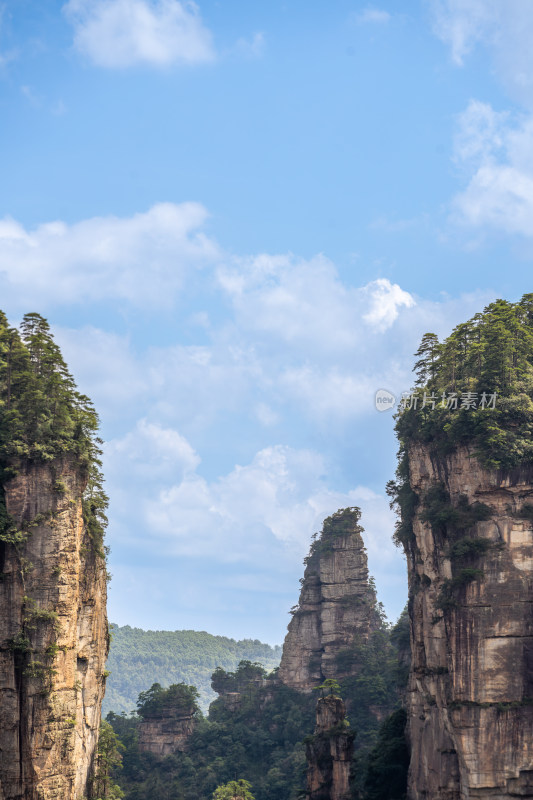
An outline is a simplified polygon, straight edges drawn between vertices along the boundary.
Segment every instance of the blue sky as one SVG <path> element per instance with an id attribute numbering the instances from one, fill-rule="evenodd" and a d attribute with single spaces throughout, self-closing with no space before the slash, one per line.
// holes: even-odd
<path id="1" fill-rule="evenodd" d="M 361 505 L 370 567 L 391 620 L 399 614 L 407 596 L 404 561 L 390 540 L 394 522 L 383 488 L 394 472 L 396 447 L 390 414 L 378 414 L 373 401 L 376 389 L 408 390 L 413 353 L 427 329 L 443 335 L 499 295 L 512 300 L 532 289 L 533 229 L 533 7 L 523 0 L 415 0 L 402 4 L 387 2 L 181 3 L 176 0 L 4 0 L 0 5 L 0 305 L 14 322 L 33 309 L 48 317 L 81 389 L 92 397 L 101 415 L 110 506 L 111 584 L 108 611 L 113 622 L 162 629 L 190 628 L 281 643 L 311 537 L 327 514 L 347 505 Z"/>

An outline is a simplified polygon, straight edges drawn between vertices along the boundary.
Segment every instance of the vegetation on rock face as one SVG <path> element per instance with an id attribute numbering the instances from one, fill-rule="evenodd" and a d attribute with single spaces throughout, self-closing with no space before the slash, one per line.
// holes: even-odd
<path id="1" fill-rule="evenodd" d="M 318 554 L 333 551 L 336 539 L 356 533 L 360 534 L 365 530 L 359 523 L 361 512 L 360 508 L 356 507 L 349 507 L 344 509 L 340 509 L 332 515 L 324 520 L 323 524 L 322 531 L 314 534 L 309 554 L 303 564 L 308 564 Z"/>
<path id="2" fill-rule="evenodd" d="M 397 431 L 401 442 L 425 442 L 444 454 L 462 444 L 471 445 L 481 464 L 486 467 L 507 469 L 533 461 L 533 294 L 525 294 L 518 303 L 497 300 L 467 322 L 457 326 L 449 337 L 440 343 L 434 334 L 426 334 L 417 353 L 418 360 L 415 365 L 418 400 L 416 407 L 409 407 L 398 416 Z M 457 410 L 449 399 L 452 392 L 457 398 Z M 494 409 L 487 400 L 496 393 Z"/>
<path id="3" fill-rule="evenodd" d="M 278 666 L 281 654 L 281 647 L 272 647 L 257 640 L 236 640 L 197 631 L 146 631 L 128 626 L 111 625 L 112 639 L 107 666 L 110 672 L 107 682 L 103 708 L 104 716 L 110 711 L 131 713 L 135 708 L 139 693 L 147 690 L 155 681 L 164 686 L 179 683 L 194 684 L 199 692 L 199 705 L 206 713 L 210 702 L 217 697 L 211 686 L 212 673 L 219 664 L 225 675 L 231 675 L 241 660 L 261 661 L 268 672 Z"/>
<path id="4" fill-rule="evenodd" d="M 389 482 L 387 489 L 393 506 L 400 512 L 395 534 L 396 543 L 407 547 L 412 540 L 412 520 L 421 499 L 411 488 L 409 480 L 408 446 L 418 442 L 426 444 L 437 457 L 451 452 L 461 445 L 468 446 L 484 468 L 507 470 L 520 466 L 533 464 L 533 294 L 525 294 L 518 303 L 497 300 L 467 322 L 457 326 L 449 337 L 441 343 L 433 333 L 425 334 L 416 355 L 416 399 L 397 414 L 396 429 L 400 445 L 396 480 Z M 424 516 L 431 524 L 467 530 L 477 521 L 487 518 L 487 509 L 480 504 L 463 509 L 460 503 L 454 508 L 442 494 L 443 488 L 436 486 L 432 491 L 433 496 L 424 498 L 425 507 Z M 494 409 L 487 400 L 495 394 Z"/>
<path id="5" fill-rule="evenodd" d="M 198 700 L 199 694 L 194 686 L 189 686 L 183 683 L 172 685 L 165 690 L 159 683 L 155 683 L 149 690 L 140 693 L 137 702 L 137 714 L 144 718 L 158 717 L 162 715 L 169 716 L 176 714 L 194 714 L 199 711 Z"/>
<path id="6" fill-rule="evenodd" d="M 148 753 L 139 752 L 137 742 L 139 718 L 110 713 L 107 718 L 126 747 L 123 770 L 115 776 L 129 800 L 142 800 L 151 796 L 165 797 L 169 800 L 211 800 L 216 789 L 240 776 L 251 783 L 255 800 L 297 800 L 305 785 L 306 762 L 304 740 L 314 730 L 316 694 L 304 694 L 280 684 L 275 673 L 268 674 L 261 665 L 244 659 L 233 672 L 217 667 L 212 676 L 212 685 L 221 695 L 210 707 L 208 719 L 200 717 L 185 752 L 159 759 Z M 354 759 L 354 791 L 362 793 L 368 769 L 369 755 L 379 739 L 380 719 L 398 704 L 405 677 L 405 669 L 399 666 L 398 653 L 407 649 L 405 616 L 391 632 L 384 626 L 370 637 L 367 642 L 357 640 L 338 657 L 356 673 L 345 679 L 324 681 L 322 692 L 341 693 L 347 708 L 348 729 L 356 733 L 356 751 Z M 156 686 L 139 697 L 140 710 L 147 707 L 165 691 Z"/>
<path id="7" fill-rule="evenodd" d="M 5 315 L 0 311 L 0 481 L 2 485 L 15 475 L 23 462 L 51 462 L 60 457 L 71 455 L 83 470 L 87 483 L 83 499 L 83 511 L 88 530 L 96 549 L 102 551 L 104 530 L 107 522 L 105 514 L 107 499 L 102 485 L 100 440 L 98 436 L 98 417 L 89 399 L 77 391 L 74 381 L 51 333 L 48 322 L 37 313 L 25 314 L 19 330 L 10 326 Z M 16 544 L 16 526 L 7 513 L 2 489 L 0 496 L 0 541 Z M 23 542 L 32 531 L 21 531 L 18 544 Z M 65 488 L 58 485 L 58 492 Z"/>

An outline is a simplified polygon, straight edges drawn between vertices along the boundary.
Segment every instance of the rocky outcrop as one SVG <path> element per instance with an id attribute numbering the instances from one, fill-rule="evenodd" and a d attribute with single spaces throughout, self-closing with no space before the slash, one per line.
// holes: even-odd
<path id="1" fill-rule="evenodd" d="M 0 546 L 0 796 L 4 800 L 78 800 L 86 796 L 97 742 L 105 680 L 105 662 L 108 648 L 105 559 L 89 536 L 82 514 L 82 495 L 87 482 L 74 459 L 65 458 L 44 464 L 26 463 L 19 465 L 18 474 L 4 485 L 6 511 L 16 523 L 17 531 L 4 536 Z"/>
<path id="2" fill-rule="evenodd" d="M 340 665 L 337 658 L 340 652 L 351 645 L 356 637 L 365 640 L 370 632 L 379 628 L 380 622 L 376 607 L 375 591 L 369 583 L 367 558 L 359 523 L 360 509 L 349 508 L 338 512 L 325 520 L 321 536 L 313 543 L 306 565 L 298 606 L 294 610 L 285 640 L 279 672 L 281 682 L 295 689 L 309 691 L 327 678 L 339 679 L 350 672 L 350 664 Z"/>
<path id="3" fill-rule="evenodd" d="M 467 447 L 447 456 L 435 456 L 427 446 L 417 445 L 409 448 L 409 479 L 412 490 L 418 495 L 411 536 L 406 543 L 409 578 L 412 661 L 408 698 L 409 732 L 412 750 L 408 794 L 410 799 L 452 800 L 533 797 L 533 471 L 517 469 L 506 474 L 483 469 Z"/>
<path id="4" fill-rule="evenodd" d="M 318 700 L 316 711 L 316 725 L 314 733 L 306 742 L 306 755 L 308 764 L 306 800 L 349 800 L 352 796 L 349 784 L 351 759 L 353 752 L 354 735 L 349 729 L 345 721 L 345 709 L 343 701 L 337 697 L 331 695 Z"/>
<path id="5" fill-rule="evenodd" d="M 164 709 L 157 715 L 144 717 L 139 726 L 139 750 L 149 752 L 160 758 L 186 750 L 188 741 L 194 730 L 196 722 L 195 714 L 196 708 L 191 706 L 187 709 Z"/>

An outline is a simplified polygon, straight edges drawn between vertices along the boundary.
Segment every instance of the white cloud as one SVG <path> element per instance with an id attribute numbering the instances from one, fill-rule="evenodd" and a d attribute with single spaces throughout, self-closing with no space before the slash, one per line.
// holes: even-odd
<path id="1" fill-rule="evenodd" d="M 369 7 L 356 15 L 356 21 L 363 24 L 367 23 L 374 24 L 385 24 L 390 20 L 391 16 L 388 12 L 380 9 Z"/>
<path id="2" fill-rule="evenodd" d="M 378 279 L 365 286 L 362 290 L 368 303 L 368 311 L 363 315 L 363 319 L 376 329 L 383 330 L 388 330 L 397 318 L 401 307 L 409 308 L 415 305 L 414 298 L 407 292 L 403 290 L 396 284 L 392 284 L 386 279 Z"/>
<path id="3" fill-rule="evenodd" d="M 460 66 L 464 64 L 467 56 L 478 45 L 486 46 L 494 61 L 496 72 L 511 93 L 530 107 L 533 107 L 533 50 L 531 46 L 533 35 L 533 8 L 529 0 L 449 0 L 429 0 L 433 15 L 434 31 L 450 48 L 453 61 Z"/>
<path id="4" fill-rule="evenodd" d="M 238 39 L 231 51 L 242 57 L 254 59 L 259 58 L 264 54 L 265 48 L 265 35 L 261 32 L 256 32 L 251 39 L 243 38 Z"/>
<path id="5" fill-rule="evenodd" d="M 296 563 L 308 550 L 312 533 L 320 529 L 323 518 L 342 506 L 359 505 L 368 510 L 373 554 L 380 553 L 382 562 L 394 565 L 399 557 L 390 539 L 393 523 L 387 500 L 362 486 L 345 493 L 329 490 L 325 477 L 327 466 L 322 455 L 310 450 L 300 450 L 281 445 L 273 445 L 260 450 L 247 465 L 235 465 L 231 471 L 209 482 L 196 471 L 200 460 L 186 439 L 175 430 L 142 420 L 128 434 L 105 445 L 105 469 L 112 492 L 111 514 L 117 517 L 113 522 L 128 538 L 132 513 L 139 518 L 136 523 L 168 554 L 201 557 L 208 556 L 224 562 L 262 565 L 275 562 L 281 553 Z M 115 482 L 127 485 L 129 496 L 135 496 L 135 507 L 115 491 Z"/>
<path id="6" fill-rule="evenodd" d="M 533 117 L 526 116 L 513 120 L 508 113 L 494 111 L 490 105 L 472 100 L 467 109 L 460 115 L 455 146 L 455 161 L 468 175 L 468 185 L 454 198 L 454 213 L 461 223 L 479 228 L 486 228 L 529 237 L 533 235 Z"/>
<path id="7" fill-rule="evenodd" d="M 176 64 L 194 64 L 212 61 L 215 56 L 211 33 L 203 24 L 196 3 L 176 0 L 69 0 L 62 9 L 74 27 L 74 43 L 77 50 L 87 56 L 98 66 L 110 68 L 124 68 L 139 64 L 147 64 L 160 67 Z"/>
<path id="8" fill-rule="evenodd" d="M 453 61 L 458 65 L 462 65 L 467 54 L 472 50 L 476 43 L 491 35 L 492 27 L 498 17 L 497 0 L 429 0 L 433 13 L 434 30 L 441 40 L 450 46 Z"/>
<path id="9" fill-rule="evenodd" d="M 217 245 L 198 229 L 206 221 L 207 211 L 198 203 L 159 203 L 144 213 L 139 213 L 129 218 L 97 217 L 69 225 L 61 221 L 42 224 L 33 230 L 27 230 L 15 220 L 8 218 L 0 219 L 0 281 L 4 304 L 12 300 L 25 308 L 38 303 L 40 308 L 53 304 L 122 299 L 141 306 L 171 306 L 186 274 L 195 266 L 199 266 L 215 259 L 218 254 Z"/>
<path id="10" fill-rule="evenodd" d="M 221 287 L 231 298 L 240 328 L 260 334 L 267 334 L 285 344 L 290 344 L 293 351 L 313 349 L 313 354 L 352 350 L 365 336 L 361 320 L 373 329 L 385 330 L 393 324 L 398 315 L 398 308 L 412 306 L 415 300 L 399 287 L 385 279 L 374 281 L 361 288 L 349 287 L 342 283 L 332 262 L 320 255 L 306 262 L 290 256 L 272 256 L 264 254 L 218 270 L 218 276 Z"/>

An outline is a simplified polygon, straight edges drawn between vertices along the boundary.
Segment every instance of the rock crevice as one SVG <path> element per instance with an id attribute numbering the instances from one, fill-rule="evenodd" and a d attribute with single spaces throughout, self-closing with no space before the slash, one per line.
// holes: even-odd
<path id="1" fill-rule="evenodd" d="M 0 719 L 0 797 L 4 800 L 78 800 L 86 796 L 96 748 L 105 682 L 105 663 L 108 647 L 105 559 L 89 536 L 83 517 L 81 500 L 87 479 L 74 459 L 64 458 L 43 464 L 28 462 L 20 465 L 17 476 L 4 484 L 5 508 L 21 533 L 20 541 L 0 542 Z"/>

